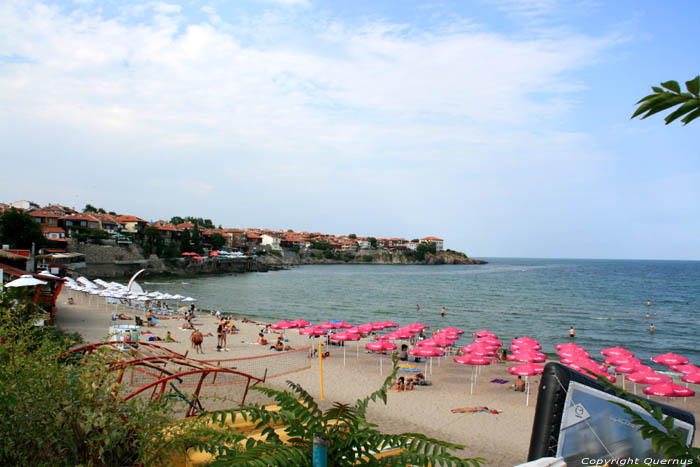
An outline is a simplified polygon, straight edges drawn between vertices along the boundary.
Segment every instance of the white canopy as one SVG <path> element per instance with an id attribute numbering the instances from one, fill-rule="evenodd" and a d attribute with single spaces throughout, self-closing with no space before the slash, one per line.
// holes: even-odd
<path id="1" fill-rule="evenodd" d="M 48 284 L 46 282 L 38 279 L 31 275 L 22 275 L 21 277 L 4 285 L 7 287 L 25 287 Z"/>

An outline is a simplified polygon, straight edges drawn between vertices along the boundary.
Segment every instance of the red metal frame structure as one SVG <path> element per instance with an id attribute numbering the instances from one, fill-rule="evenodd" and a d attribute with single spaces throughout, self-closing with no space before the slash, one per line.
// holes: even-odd
<path id="1" fill-rule="evenodd" d="M 216 366 L 209 362 L 192 359 L 164 347 L 148 342 L 137 342 L 125 343 L 132 348 L 127 351 L 122 350 L 116 345 L 125 345 L 124 341 L 109 341 L 91 344 L 75 348 L 63 353 L 61 357 L 79 353 L 90 354 L 101 348 L 105 348 L 115 351 L 115 356 L 128 356 L 130 360 L 122 360 L 115 358 L 113 362 L 107 365 L 106 371 L 119 371 L 117 382 L 122 383 L 126 369 L 146 375 L 152 379 L 121 399 L 126 401 L 152 388 L 150 399 L 162 397 L 168 385 L 176 381 L 183 385 L 184 378 L 193 375 L 198 375 L 197 380 L 187 412 L 186 417 L 194 416 L 197 411 L 204 411 L 200 397 L 201 387 L 219 384 L 238 384 L 245 380 L 245 388 L 240 405 L 244 404 L 250 387 L 265 382 L 267 370 L 262 378 L 238 371 L 233 367 L 224 367 Z M 242 381 L 236 382 L 216 382 L 218 375 L 230 375 Z M 212 375 L 211 382 L 206 382 L 208 375 Z M 171 369 L 167 368 L 170 363 L 175 368 Z M 184 371 L 180 370 L 183 366 L 189 368 Z"/>

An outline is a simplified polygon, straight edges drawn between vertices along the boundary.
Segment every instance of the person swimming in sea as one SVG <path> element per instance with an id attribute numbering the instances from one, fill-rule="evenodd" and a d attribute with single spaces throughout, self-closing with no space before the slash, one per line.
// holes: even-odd
<path id="1" fill-rule="evenodd" d="M 573 326 L 572 326 L 569 331 L 569 337 L 572 339 L 576 338 L 575 337 L 575 330 Z"/>

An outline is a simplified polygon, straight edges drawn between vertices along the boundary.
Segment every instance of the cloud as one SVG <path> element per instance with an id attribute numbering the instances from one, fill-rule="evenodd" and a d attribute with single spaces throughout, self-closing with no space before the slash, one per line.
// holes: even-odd
<path id="1" fill-rule="evenodd" d="M 104 160 L 121 161 L 110 170 L 122 180 L 129 176 L 144 200 L 138 207 L 155 209 L 144 173 L 175 172 L 198 181 L 169 195 L 169 203 L 206 209 L 187 198 L 213 197 L 210 216 L 235 225 L 236 218 L 221 219 L 222 208 L 242 190 L 267 209 L 288 203 L 298 206 L 311 199 L 332 209 L 342 208 L 355 222 L 369 211 L 381 216 L 379 207 L 367 208 L 373 200 L 395 198 L 394 202 L 429 209 L 436 202 L 424 193 L 437 193 L 451 205 L 454 200 L 478 200 L 481 192 L 508 200 L 518 197 L 498 179 L 517 187 L 524 173 L 551 185 L 553 178 L 542 174 L 568 173 L 572 164 L 583 164 L 582 174 L 597 166 L 594 146 L 587 135 L 558 128 L 558 122 L 577 105 L 577 95 L 587 86 L 576 75 L 619 43 L 615 35 L 596 37 L 557 30 L 520 39 L 474 27 L 475 20 L 465 17 L 462 30 L 451 25 L 423 29 L 414 24 L 377 20 L 355 24 L 341 19 L 309 15 L 304 22 L 285 21 L 285 13 L 235 17 L 208 6 L 201 9 L 205 19 L 189 20 L 180 6 L 158 2 L 122 8 L 115 17 L 93 10 L 66 11 L 50 4 L 9 1 L 0 6 L 0 57 L 23 57 L 19 60 L 0 60 L 0 120 L 22 134 L 40 133 L 55 136 L 54 152 L 67 163 L 57 168 L 56 176 L 86 175 Z M 118 184 L 106 184 L 93 196 L 114 192 L 114 203 L 118 203 Z M 36 142 L 26 142 L 38 153 L 49 149 Z M 21 143 L 6 140 L 0 150 Z M 19 170 L 22 161 L 11 160 L 12 169 Z M 272 43 L 260 38 L 267 36 L 280 38 Z M 425 217 L 435 222 L 440 213 Z M 308 2 L 288 2 L 307 7 Z M 407 213 L 399 222 L 409 223 Z"/>

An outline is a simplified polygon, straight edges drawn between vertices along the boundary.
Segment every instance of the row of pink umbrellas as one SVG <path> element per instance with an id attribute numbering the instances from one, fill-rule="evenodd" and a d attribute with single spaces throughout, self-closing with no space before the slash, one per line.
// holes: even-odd
<path id="1" fill-rule="evenodd" d="M 689 397 L 695 394 L 693 390 L 674 383 L 671 377 L 657 372 L 652 368 L 644 364 L 629 350 L 617 346 L 601 350 L 601 354 L 606 357 L 603 363 L 609 367 L 614 367 L 614 373 L 627 375 L 623 378 L 623 389 L 625 380 L 634 382 L 634 391 L 636 394 L 636 384 L 648 385 L 643 389 L 644 394 L 665 397 Z M 593 373 L 604 376 L 614 382 L 616 378 L 607 372 L 607 368 L 590 358 L 590 354 L 581 347 L 573 343 L 568 343 L 555 346 L 562 363 L 576 370 L 588 370 Z M 673 353 L 667 353 L 651 358 L 654 363 L 668 366 L 671 370 L 684 373 L 683 381 L 696 384 L 700 383 L 700 369 L 694 365 L 688 365 L 688 359 Z"/>

